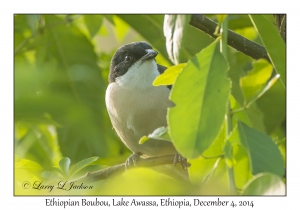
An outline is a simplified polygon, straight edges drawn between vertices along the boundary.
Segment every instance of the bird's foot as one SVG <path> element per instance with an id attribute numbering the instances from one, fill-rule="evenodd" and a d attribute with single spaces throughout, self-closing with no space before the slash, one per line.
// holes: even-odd
<path id="1" fill-rule="evenodd" d="M 127 170 L 131 167 L 134 166 L 132 167 L 137 167 L 137 161 L 140 159 L 141 153 L 134 153 L 130 155 L 127 159 L 125 163 L 125 170 Z"/>
<path id="2" fill-rule="evenodd" d="M 188 166 L 189 168 L 191 165 L 191 164 L 187 162 L 187 159 L 183 157 L 183 156 L 178 153 L 177 152 L 174 156 L 174 160 L 173 163 L 175 167 L 177 163 L 181 163 L 180 164 L 183 170 L 186 170 Z"/>

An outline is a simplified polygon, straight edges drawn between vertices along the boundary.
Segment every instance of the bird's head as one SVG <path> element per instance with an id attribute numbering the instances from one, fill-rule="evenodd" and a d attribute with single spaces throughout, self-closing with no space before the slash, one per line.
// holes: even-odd
<path id="1" fill-rule="evenodd" d="M 158 52 L 152 49 L 152 48 L 148 43 L 144 42 L 134 42 L 125 45 L 119 48 L 115 53 L 111 61 L 110 71 L 109 76 L 109 82 L 111 83 L 115 82 L 119 85 L 128 88 L 144 88 L 151 87 L 153 82 L 156 77 L 160 74 L 156 63 L 155 58 L 158 54 Z"/>

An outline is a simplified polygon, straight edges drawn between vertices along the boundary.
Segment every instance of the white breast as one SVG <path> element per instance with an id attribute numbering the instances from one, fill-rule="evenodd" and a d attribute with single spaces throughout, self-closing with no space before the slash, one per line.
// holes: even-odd
<path id="1" fill-rule="evenodd" d="M 124 83 L 116 82 L 109 84 L 106 93 L 106 105 L 112 124 L 120 138 L 129 149 L 134 152 L 140 152 L 147 156 L 156 156 L 168 154 L 173 154 L 176 152 L 172 144 L 168 142 L 155 140 L 150 140 L 141 145 L 137 143 L 142 136 L 152 133 L 156 128 L 167 125 L 166 115 L 167 113 L 167 108 L 173 105 L 171 101 L 169 101 L 169 89 L 163 86 L 157 87 L 152 86 L 152 82 L 150 87 L 136 88 L 124 88 Z"/>

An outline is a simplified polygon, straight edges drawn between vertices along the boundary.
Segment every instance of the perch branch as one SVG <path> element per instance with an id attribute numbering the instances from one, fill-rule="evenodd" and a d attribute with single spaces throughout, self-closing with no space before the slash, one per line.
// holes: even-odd
<path id="1" fill-rule="evenodd" d="M 262 46 L 252 41 L 245 38 L 230 30 L 228 30 L 228 39 L 227 41 L 228 45 L 241 52 L 255 59 L 258 59 L 263 58 L 269 61 L 270 61 L 269 57 L 268 57 L 266 49 Z M 202 31 L 207 34 L 213 38 L 217 38 L 217 37 L 214 33 L 218 24 L 210 19 L 206 17 L 203 15 L 193 15 L 192 14 L 191 19 L 189 24 L 194 27 Z"/>
<path id="2" fill-rule="evenodd" d="M 88 183 L 95 182 L 100 180 L 107 179 L 115 175 L 120 174 L 125 171 L 125 163 L 113 166 L 100 170 L 93 172 L 89 172 L 87 173 L 83 176 L 73 181 L 87 182 Z M 166 156 L 155 157 L 144 159 L 139 159 L 137 163 L 138 167 L 142 166 L 147 167 L 158 166 L 160 165 L 173 164 L 174 159 L 174 155 L 168 155 Z"/>

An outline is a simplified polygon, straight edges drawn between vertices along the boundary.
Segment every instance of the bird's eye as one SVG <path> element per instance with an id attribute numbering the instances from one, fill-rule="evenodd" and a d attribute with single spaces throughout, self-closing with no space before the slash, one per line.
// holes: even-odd
<path id="1" fill-rule="evenodd" d="M 130 55 L 126 55 L 125 58 L 125 62 L 129 62 L 134 58 Z"/>

